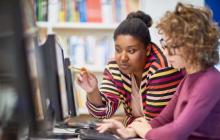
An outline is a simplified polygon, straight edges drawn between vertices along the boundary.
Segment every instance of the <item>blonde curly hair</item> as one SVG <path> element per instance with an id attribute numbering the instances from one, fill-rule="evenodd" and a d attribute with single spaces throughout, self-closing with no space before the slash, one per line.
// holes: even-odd
<path id="1" fill-rule="evenodd" d="M 219 59 L 219 55 L 218 48 L 220 33 L 217 24 L 213 21 L 212 16 L 212 11 L 205 7 L 201 8 L 195 8 L 195 6 L 178 3 L 174 11 L 172 12 L 168 11 L 161 19 L 156 27 L 159 29 L 159 33 L 163 33 L 168 39 L 169 44 L 167 44 L 167 49 L 179 48 L 181 47 L 183 51 L 181 56 L 188 62 L 195 66 L 199 64 L 202 69 L 206 69 L 218 63 Z"/>

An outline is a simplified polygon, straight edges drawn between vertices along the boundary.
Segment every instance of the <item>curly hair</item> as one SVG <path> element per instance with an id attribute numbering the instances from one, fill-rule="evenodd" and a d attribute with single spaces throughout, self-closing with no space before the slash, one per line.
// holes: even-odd
<path id="1" fill-rule="evenodd" d="M 219 57 L 218 49 L 220 33 L 217 24 L 213 21 L 212 16 L 212 11 L 205 7 L 201 8 L 195 8 L 195 6 L 178 3 L 174 11 L 172 12 L 168 11 L 161 19 L 159 23 L 155 26 L 159 29 L 159 33 L 163 33 L 168 39 L 169 44 L 167 44 L 168 49 L 177 48 L 181 48 L 183 51 L 181 56 L 188 62 L 194 66 L 199 65 L 202 69 L 206 69 L 218 63 Z"/>

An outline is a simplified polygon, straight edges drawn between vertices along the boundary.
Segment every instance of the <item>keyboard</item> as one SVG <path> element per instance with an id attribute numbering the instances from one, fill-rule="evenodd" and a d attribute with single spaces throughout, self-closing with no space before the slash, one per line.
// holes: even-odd
<path id="1" fill-rule="evenodd" d="M 117 140 L 117 137 L 114 135 L 108 132 L 100 133 L 95 129 L 81 129 L 79 133 L 79 135 L 80 139 L 85 140 Z"/>
<path id="2" fill-rule="evenodd" d="M 96 123 L 100 122 L 98 121 L 88 121 L 86 122 L 81 122 L 70 124 L 62 122 L 60 123 L 55 124 L 55 127 L 60 128 L 69 128 L 84 129 L 89 129 L 90 128 L 91 129 L 96 128 Z"/>
<path id="3" fill-rule="evenodd" d="M 60 139 L 58 140 L 63 139 L 68 139 L 77 138 L 78 136 L 78 134 L 72 133 L 73 134 L 65 133 L 55 133 L 49 132 L 51 133 L 45 132 L 43 133 L 38 133 L 31 136 L 31 138 L 37 138 L 42 139 L 40 138 L 45 139 Z"/>
<path id="4" fill-rule="evenodd" d="M 80 128 L 81 129 L 90 128 L 89 124 L 83 123 L 77 123 L 70 125 L 69 125 L 66 123 L 57 123 L 55 126 L 55 127 L 60 128 L 76 128 L 76 129 Z"/>

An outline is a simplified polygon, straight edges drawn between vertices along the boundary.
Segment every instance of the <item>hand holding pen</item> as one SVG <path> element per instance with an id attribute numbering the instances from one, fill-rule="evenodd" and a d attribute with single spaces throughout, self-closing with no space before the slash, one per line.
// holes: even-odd
<path id="1" fill-rule="evenodd" d="M 80 72 L 79 73 L 77 76 L 77 77 L 76 81 L 79 86 L 87 92 L 87 99 L 93 104 L 97 106 L 102 106 L 104 105 L 102 101 L 102 98 L 99 91 L 98 86 L 98 81 L 95 75 L 87 70 L 86 68 L 80 68 L 72 67 L 68 67 L 72 70 L 76 72 Z"/>
<path id="2" fill-rule="evenodd" d="M 82 88 L 88 93 L 91 93 L 97 90 L 98 88 L 98 82 L 96 76 L 85 68 L 84 67 L 82 68 L 78 68 L 71 66 L 68 68 L 72 70 L 72 71 L 79 72 L 79 74 L 77 76 L 76 80 L 78 85 Z"/>

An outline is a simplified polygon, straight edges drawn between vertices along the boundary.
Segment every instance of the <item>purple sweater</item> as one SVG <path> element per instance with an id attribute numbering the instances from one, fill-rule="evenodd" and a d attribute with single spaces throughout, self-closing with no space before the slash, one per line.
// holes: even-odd
<path id="1" fill-rule="evenodd" d="M 148 140 L 184 140 L 188 139 L 193 140 L 197 140 L 220 139 L 220 72 L 215 68 L 213 67 L 204 72 L 199 72 L 192 74 L 186 76 L 183 80 L 178 87 L 176 92 L 166 108 L 163 110 L 159 116 L 149 122 L 153 129 L 148 132 L 144 137 Z"/>

